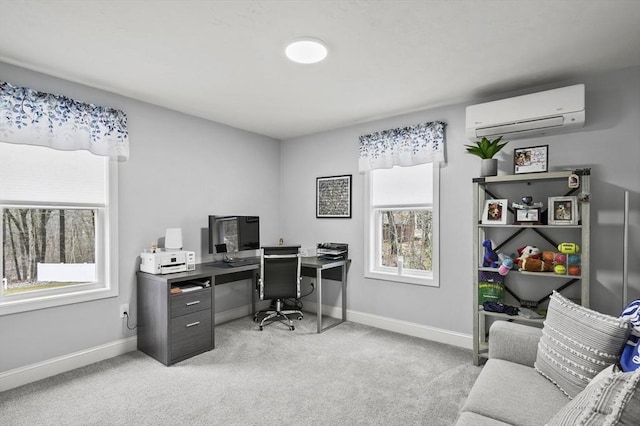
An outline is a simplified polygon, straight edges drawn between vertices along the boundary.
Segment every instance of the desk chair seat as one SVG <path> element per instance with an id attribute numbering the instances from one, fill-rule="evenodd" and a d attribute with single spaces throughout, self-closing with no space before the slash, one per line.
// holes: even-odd
<path id="1" fill-rule="evenodd" d="M 303 316 L 301 311 L 294 309 L 284 310 L 284 299 L 291 298 L 298 299 L 300 295 L 301 267 L 301 255 L 299 251 L 300 246 L 273 246 L 271 247 L 262 247 L 261 252 L 260 274 L 258 285 L 260 300 L 275 299 L 275 308 L 258 312 L 254 315 L 254 321 L 258 322 L 260 316 L 264 316 L 260 321 L 259 328 L 262 332 L 264 326 L 275 321 L 286 321 L 290 330 L 295 330 L 293 322 L 287 315 L 297 315 L 297 320 L 302 320 Z"/>

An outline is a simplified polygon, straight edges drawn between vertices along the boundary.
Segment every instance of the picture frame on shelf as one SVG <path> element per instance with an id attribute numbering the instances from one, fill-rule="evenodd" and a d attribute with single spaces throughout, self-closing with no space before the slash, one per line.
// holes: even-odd
<path id="1" fill-rule="evenodd" d="M 518 148 L 514 149 L 514 157 L 513 161 L 514 169 L 514 174 L 537 173 L 548 172 L 548 145 L 541 145 L 532 147 Z"/>
<path id="2" fill-rule="evenodd" d="M 576 196 L 563 196 L 561 197 L 549 197 L 548 202 L 548 225 L 579 225 L 578 200 Z"/>
<path id="3" fill-rule="evenodd" d="M 540 208 L 514 208 L 514 224 L 525 225 L 530 225 L 541 224 L 541 213 Z"/>
<path id="4" fill-rule="evenodd" d="M 491 199 L 485 201 L 481 222 L 486 225 L 507 225 L 508 209 L 508 199 Z"/>
<path id="5" fill-rule="evenodd" d="M 339 176 L 329 176 L 316 178 L 316 218 L 351 218 L 352 212 L 352 175 L 341 175 Z"/>

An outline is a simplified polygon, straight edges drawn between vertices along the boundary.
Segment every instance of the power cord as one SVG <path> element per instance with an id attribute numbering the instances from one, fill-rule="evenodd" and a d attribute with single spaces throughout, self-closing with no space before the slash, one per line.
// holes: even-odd
<path id="1" fill-rule="evenodd" d="M 129 326 L 129 317 L 128 312 L 124 312 L 124 316 L 126 317 L 126 326 L 129 330 L 133 330 L 137 328 L 137 324 L 132 327 Z"/>
<path id="2" fill-rule="evenodd" d="M 311 287 L 311 290 L 307 293 L 302 295 L 298 298 L 294 299 L 290 298 L 284 300 L 286 306 L 291 307 L 289 306 L 293 306 L 295 310 L 302 310 L 303 308 L 303 302 L 299 299 L 306 297 L 310 295 L 315 291 L 315 287 L 313 282 L 310 283 Z"/>

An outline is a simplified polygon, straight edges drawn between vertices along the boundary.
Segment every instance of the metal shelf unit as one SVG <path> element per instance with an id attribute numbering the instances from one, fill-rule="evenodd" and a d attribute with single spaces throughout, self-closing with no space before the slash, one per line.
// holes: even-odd
<path id="1" fill-rule="evenodd" d="M 531 232 L 539 239 L 554 248 L 559 243 L 552 239 L 555 233 L 572 233 L 580 239 L 581 275 L 559 275 L 552 272 L 519 272 L 516 266 L 509 272 L 507 282 L 516 282 L 524 279 L 541 280 L 559 291 L 578 285 L 580 298 L 579 303 L 588 307 L 590 302 L 589 295 L 590 270 L 589 266 L 590 246 L 590 169 L 582 169 L 555 172 L 487 177 L 473 179 L 473 301 L 473 361 L 475 366 L 488 357 L 488 343 L 487 336 L 488 320 L 503 320 L 516 321 L 541 326 L 543 319 L 532 319 L 521 316 L 511 316 L 500 313 L 484 311 L 479 303 L 478 271 L 497 271 L 497 268 L 483 267 L 483 241 L 495 235 L 499 235 L 503 239 L 494 247 L 499 254 L 502 248 L 522 240 Z M 481 219 L 486 199 L 509 199 L 509 202 L 520 201 L 520 197 L 527 194 L 520 192 L 520 196 L 512 195 L 518 191 L 525 191 L 532 185 L 536 186 L 539 193 L 548 196 L 567 196 L 582 192 L 586 194 L 586 200 L 580 203 L 580 220 L 579 225 L 513 224 L 513 210 L 509 207 L 508 224 L 503 225 L 489 224 L 482 224 Z M 562 182 L 567 181 L 572 174 L 579 175 L 579 189 L 563 188 Z M 519 298 L 506 287 L 507 293 L 519 303 Z M 549 297 L 547 293 L 538 303 L 545 304 Z M 497 191 L 502 191 L 512 196 L 499 196 Z"/>

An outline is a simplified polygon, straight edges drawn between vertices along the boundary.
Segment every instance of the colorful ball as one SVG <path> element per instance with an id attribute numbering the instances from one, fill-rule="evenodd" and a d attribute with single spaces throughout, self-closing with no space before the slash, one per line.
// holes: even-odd
<path id="1" fill-rule="evenodd" d="M 581 261 L 581 258 L 579 254 L 572 254 L 568 255 L 568 264 L 571 265 L 580 265 Z"/>
<path id="2" fill-rule="evenodd" d="M 568 269 L 568 273 L 569 275 L 578 276 L 581 274 L 581 270 L 580 266 L 575 265 L 571 265 Z"/>
<path id="3" fill-rule="evenodd" d="M 567 270 L 565 266 L 561 264 L 558 264 L 554 266 L 554 271 L 556 274 L 565 275 Z"/>
<path id="4" fill-rule="evenodd" d="M 566 264 L 567 258 L 568 257 L 564 254 L 560 253 L 555 253 L 554 260 L 555 263 L 558 264 Z"/>

